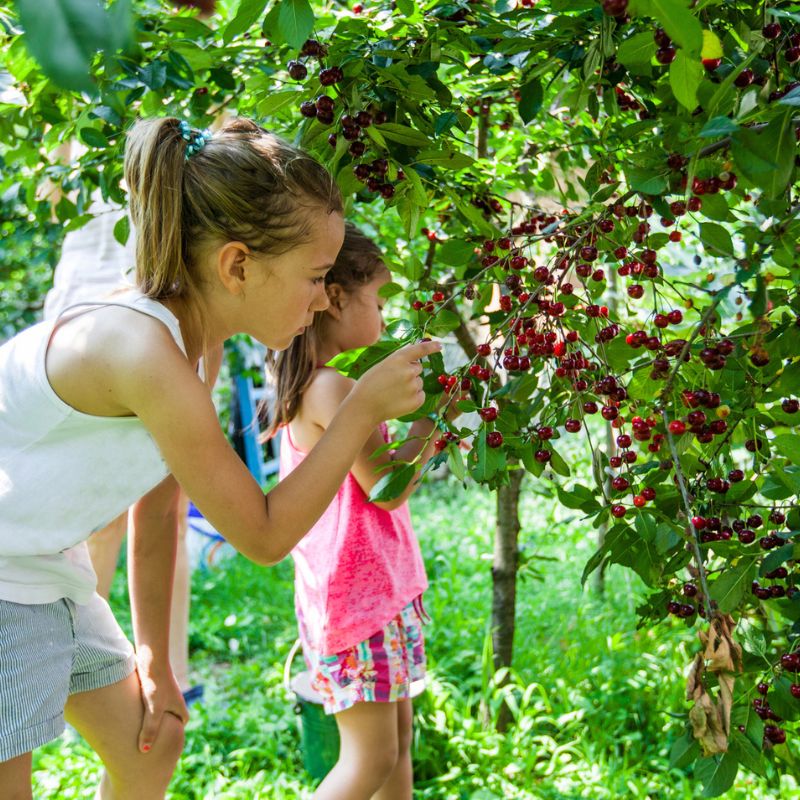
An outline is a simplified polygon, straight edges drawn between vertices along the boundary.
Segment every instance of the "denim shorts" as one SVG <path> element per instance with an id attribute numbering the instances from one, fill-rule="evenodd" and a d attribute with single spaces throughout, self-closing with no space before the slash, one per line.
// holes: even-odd
<path id="1" fill-rule="evenodd" d="M 96 594 L 86 605 L 78 605 L 67 599 L 45 604 L 21 604 L 0 600 L 0 763 L 21 755 L 58 737 L 65 728 L 64 707 L 70 694 L 102 688 L 124 679 L 134 671 L 135 661 L 132 646 L 121 630 L 105 600 Z"/>

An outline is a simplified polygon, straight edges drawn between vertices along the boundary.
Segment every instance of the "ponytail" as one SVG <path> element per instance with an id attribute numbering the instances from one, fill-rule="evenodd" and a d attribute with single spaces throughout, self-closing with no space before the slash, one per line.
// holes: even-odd
<path id="1" fill-rule="evenodd" d="M 335 180 L 320 162 L 245 118 L 235 119 L 198 146 L 198 132 L 185 139 L 186 124 L 173 117 L 137 121 L 128 135 L 125 157 L 125 179 L 128 187 L 131 218 L 136 230 L 136 282 L 141 292 L 154 299 L 185 297 L 196 305 L 198 287 L 202 278 L 196 271 L 201 256 L 206 248 L 229 241 L 243 242 L 256 254 L 282 254 L 310 237 L 314 220 L 311 210 L 342 213 L 342 199 Z"/>
<path id="2" fill-rule="evenodd" d="M 125 179 L 129 192 L 129 205 L 132 222 L 136 230 L 136 283 L 143 294 L 155 299 L 163 299 L 185 293 L 188 271 L 182 222 L 184 217 L 183 188 L 186 143 L 181 134 L 178 120 L 174 118 L 144 120 L 136 124 L 128 136 L 125 157 Z"/>

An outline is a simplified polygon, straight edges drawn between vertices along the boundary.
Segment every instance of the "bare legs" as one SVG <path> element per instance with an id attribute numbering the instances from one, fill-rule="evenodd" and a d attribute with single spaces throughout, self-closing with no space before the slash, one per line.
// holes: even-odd
<path id="1" fill-rule="evenodd" d="M 319 786 L 314 796 L 316 800 L 411 800 L 413 779 L 410 751 L 412 724 L 412 704 L 410 700 L 402 700 L 394 703 L 362 702 L 336 715 L 341 741 L 340 755 L 336 765 Z"/>

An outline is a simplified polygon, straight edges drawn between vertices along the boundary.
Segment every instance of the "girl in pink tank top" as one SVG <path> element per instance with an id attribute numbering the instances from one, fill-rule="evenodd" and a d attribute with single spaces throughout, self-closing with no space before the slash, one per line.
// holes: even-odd
<path id="1" fill-rule="evenodd" d="M 385 424 L 374 431 L 328 509 L 291 553 L 295 563 L 295 602 L 301 640 L 315 689 L 322 695 L 326 712 L 334 714 L 341 733 L 340 759 L 316 791 L 315 798 L 370 798 L 381 789 L 389 796 L 411 798 L 413 781 L 410 748 L 412 723 L 411 684 L 422 685 L 425 672 L 422 595 L 428 584 L 420 551 L 410 520 L 407 499 L 417 486 L 416 480 L 396 500 L 370 503 L 368 495 L 392 461 L 418 461 L 420 466 L 433 455 L 434 423 L 427 418 L 413 422 L 407 440 L 393 452 L 373 453 L 389 441 Z M 270 435 L 282 426 L 280 465 L 281 479 L 298 466 L 320 438 L 354 384 L 352 380 L 323 365 L 343 351 L 375 344 L 383 331 L 381 287 L 391 279 L 378 248 L 354 226 L 347 224 L 343 247 L 325 282 L 331 306 L 316 315 L 313 326 L 284 352 L 269 354 L 268 360 L 276 385 L 276 405 Z"/>

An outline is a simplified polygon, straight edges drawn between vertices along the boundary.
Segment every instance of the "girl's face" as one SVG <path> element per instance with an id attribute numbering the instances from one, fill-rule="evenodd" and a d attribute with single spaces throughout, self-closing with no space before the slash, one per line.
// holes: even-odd
<path id="1" fill-rule="evenodd" d="M 312 323 L 315 312 L 327 309 L 329 302 L 323 278 L 334 263 L 343 242 L 344 234 L 344 221 L 340 214 L 320 211 L 309 239 L 278 256 L 264 256 L 256 259 L 264 278 L 248 291 L 247 305 L 252 310 L 248 333 L 272 350 L 283 350 Z"/>
<path id="2" fill-rule="evenodd" d="M 379 295 L 379 290 L 391 280 L 388 270 L 381 269 L 369 282 L 350 292 L 341 294 L 340 305 L 340 316 L 338 322 L 338 333 L 339 345 L 343 351 L 350 349 L 372 345 L 379 340 L 385 326 L 382 316 L 385 299 Z"/>

